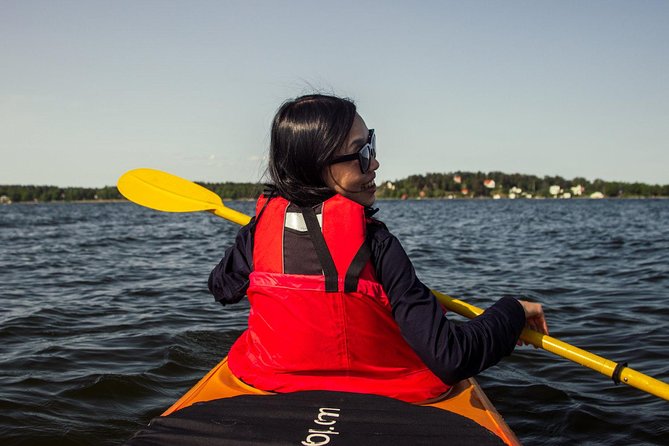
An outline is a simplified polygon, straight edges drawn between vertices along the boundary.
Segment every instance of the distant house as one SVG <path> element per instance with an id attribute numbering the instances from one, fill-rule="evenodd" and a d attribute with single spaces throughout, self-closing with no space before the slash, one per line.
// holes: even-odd
<path id="1" fill-rule="evenodd" d="M 604 198 L 604 194 L 600 192 L 595 192 L 590 195 L 590 198 L 595 199 L 600 199 Z"/>
<path id="2" fill-rule="evenodd" d="M 0 204 L 11 204 L 12 202 L 12 201 L 8 196 L 4 195 L 0 196 Z"/>
<path id="3" fill-rule="evenodd" d="M 571 188 L 572 194 L 575 196 L 580 196 L 585 192 L 585 188 L 581 185 L 580 184 L 572 187 Z"/>

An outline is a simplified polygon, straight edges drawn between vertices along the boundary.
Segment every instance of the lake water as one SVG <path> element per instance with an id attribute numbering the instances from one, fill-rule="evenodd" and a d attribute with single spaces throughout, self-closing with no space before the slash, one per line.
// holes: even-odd
<path id="1" fill-rule="evenodd" d="M 237 227 L 210 214 L 165 214 L 128 203 L 50 204 L 0 206 L 0 439 L 2 445 L 115 445 L 123 442 L 171 404 L 224 356 L 246 324 L 247 302 L 225 308 L 214 302 L 205 287 L 208 275 L 236 234 Z M 612 360 L 629 362 L 630 367 L 669 383 L 669 200 L 543 200 L 455 201 L 383 201 L 378 215 L 401 240 L 422 280 L 433 288 L 485 308 L 505 293 L 543 302 L 553 336 Z M 543 351 L 524 346 L 479 377 L 480 384 L 521 440 L 528 445 L 602 444 L 669 445 L 669 406 L 666 401 L 624 385 L 615 386 L 609 378 Z M 253 203 L 232 201 L 229 206 L 251 214 Z"/>

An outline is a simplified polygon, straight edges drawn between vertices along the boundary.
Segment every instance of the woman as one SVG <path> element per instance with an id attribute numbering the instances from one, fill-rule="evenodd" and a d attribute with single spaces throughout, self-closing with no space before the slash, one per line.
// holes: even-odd
<path id="1" fill-rule="evenodd" d="M 247 294 L 251 304 L 248 327 L 229 352 L 229 367 L 236 376 L 252 386 L 268 391 L 329 390 L 379 394 L 415 403 L 443 395 L 452 384 L 483 371 L 511 353 L 525 324 L 547 334 L 547 328 L 541 305 L 508 298 L 501 299 L 480 316 L 461 325 L 449 321 L 429 289 L 419 281 L 405 251 L 384 224 L 372 218 L 376 187 L 374 181 L 378 166 L 374 130 L 369 130 L 351 101 L 327 95 L 307 95 L 284 103 L 273 120 L 268 171 L 273 184 L 258 201 L 254 220 L 240 231 L 235 242 L 209 276 L 209 289 L 222 305 L 238 302 Z"/>

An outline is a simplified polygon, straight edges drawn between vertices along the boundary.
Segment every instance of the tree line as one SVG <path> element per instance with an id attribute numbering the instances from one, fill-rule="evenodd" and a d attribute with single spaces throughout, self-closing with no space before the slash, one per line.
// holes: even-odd
<path id="1" fill-rule="evenodd" d="M 641 197 L 669 197 L 669 185 L 653 185 L 637 182 L 631 183 L 600 180 L 590 181 L 584 178 L 565 179 L 559 176 L 540 176 L 521 174 L 508 174 L 501 172 L 452 172 L 450 173 L 429 173 L 422 175 L 412 175 L 402 179 L 381 184 L 377 188 L 377 197 L 382 198 L 447 198 L 464 197 L 468 198 L 517 196 L 530 198 L 575 195 L 589 196 L 594 193 L 599 193 L 603 196 L 620 198 Z M 95 188 L 21 185 L 0 185 L 0 203 L 75 201 L 99 201 L 124 199 L 115 186 Z M 197 183 L 213 191 L 224 199 L 254 199 L 262 192 L 264 185 L 260 183 L 242 183 L 225 182 L 221 183 Z"/>
<path id="2" fill-rule="evenodd" d="M 106 200 L 113 200 L 122 198 L 116 187 L 110 186 L 99 188 L 69 187 L 22 185 L 0 185 L 0 202 L 11 202 L 15 203 L 24 202 L 85 201 Z"/>
<path id="3" fill-rule="evenodd" d="M 0 185 L 0 203 L 55 202 L 94 201 L 123 200 L 123 197 L 115 186 L 108 186 L 100 188 L 67 187 L 24 185 Z M 256 198 L 262 191 L 264 186 L 259 183 L 236 183 L 227 182 L 223 183 L 197 183 L 213 191 L 225 199 L 235 199 Z"/>
<path id="4" fill-rule="evenodd" d="M 377 196 L 381 198 L 448 198 L 465 197 L 469 198 L 490 197 L 516 197 L 539 198 L 575 196 L 587 196 L 598 193 L 605 197 L 625 198 L 640 197 L 669 197 L 669 185 L 652 185 L 638 182 L 630 183 L 597 179 L 593 181 L 580 177 L 568 179 L 558 176 L 546 176 L 542 177 L 524 174 L 509 174 L 501 172 L 453 172 L 449 173 L 429 173 L 422 175 L 412 175 L 403 179 L 382 184 L 377 187 Z"/>

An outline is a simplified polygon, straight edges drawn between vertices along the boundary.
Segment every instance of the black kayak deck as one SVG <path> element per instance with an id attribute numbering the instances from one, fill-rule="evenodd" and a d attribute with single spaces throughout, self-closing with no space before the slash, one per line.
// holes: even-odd
<path id="1" fill-rule="evenodd" d="M 328 391 L 306 391 L 276 395 L 245 395 L 198 403 L 175 412 L 168 416 L 154 418 L 149 425 L 126 442 L 126 446 L 170 445 L 191 446 L 228 445 L 261 445 L 348 446 L 381 445 L 385 446 L 448 445 L 473 445 L 480 446 L 505 445 L 500 438 L 466 417 L 432 407 L 418 406 L 382 396 Z"/>

